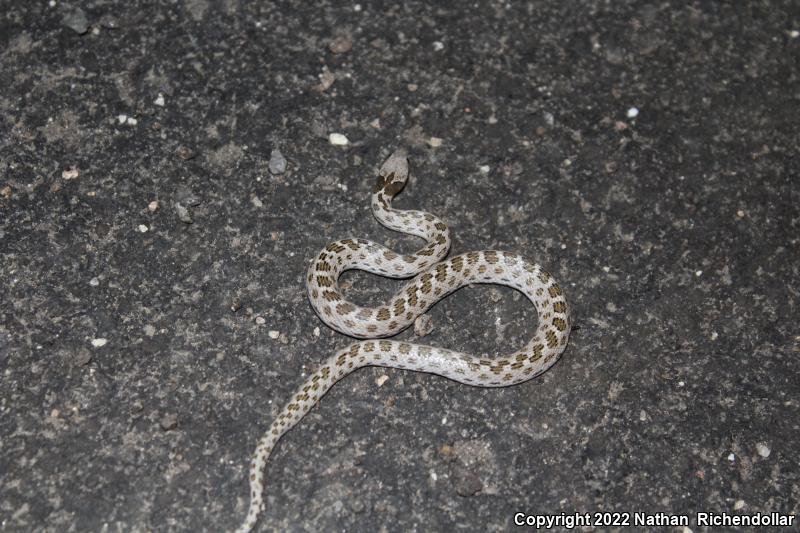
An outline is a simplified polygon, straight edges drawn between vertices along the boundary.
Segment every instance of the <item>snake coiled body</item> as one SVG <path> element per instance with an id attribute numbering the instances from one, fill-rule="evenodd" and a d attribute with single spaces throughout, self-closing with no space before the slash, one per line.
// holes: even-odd
<path id="1" fill-rule="evenodd" d="M 317 315 L 333 329 L 362 340 L 338 351 L 328 358 L 295 393 L 257 445 L 250 467 L 250 504 L 245 521 L 236 532 L 243 533 L 252 529 L 263 506 L 264 472 L 268 457 L 280 437 L 294 426 L 337 381 L 358 368 L 371 365 L 412 370 L 437 374 L 465 384 L 484 387 L 500 387 L 521 383 L 541 374 L 554 364 L 567 345 L 571 325 L 568 305 L 561 288 L 545 270 L 514 253 L 489 250 L 464 253 L 442 262 L 450 247 L 450 230 L 439 218 L 425 212 L 393 209 L 390 201 L 404 186 L 409 175 L 406 155 L 398 150 L 381 167 L 372 199 L 372 209 L 375 216 L 385 227 L 424 238 L 428 245 L 413 254 L 403 255 L 365 239 L 344 239 L 327 245 L 312 262 L 307 274 L 307 289 L 310 302 Z M 490 283 L 509 286 L 521 291 L 534 305 L 538 314 L 537 329 L 531 340 L 520 350 L 504 357 L 477 356 L 437 347 L 380 339 L 394 335 L 405 329 L 437 302 L 458 289 L 471 283 Z M 363 307 L 347 301 L 338 288 L 340 273 L 351 269 L 358 269 L 393 278 L 415 277 L 406 283 L 384 307 Z"/>

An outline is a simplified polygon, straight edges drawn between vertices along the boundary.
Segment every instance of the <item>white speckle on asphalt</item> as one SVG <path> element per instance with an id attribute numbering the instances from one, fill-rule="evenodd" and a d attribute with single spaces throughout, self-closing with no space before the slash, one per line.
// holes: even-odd
<path id="1" fill-rule="evenodd" d="M 344 146 L 349 144 L 349 140 L 345 135 L 338 133 L 332 133 L 328 135 L 330 144 L 338 146 Z"/>
<path id="2" fill-rule="evenodd" d="M 287 166 L 287 162 L 285 158 L 278 148 L 271 151 L 270 159 L 268 165 L 269 170 L 273 175 L 277 175 L 281 174 L 285 172 Z"/>
<path id="3" fill-rule="evenodd" d="M 163 94 L 159 93 L 157 97 L 154 101 L 154 105 L 162 107 L 165 105 L 165 100 Z"/>
<path id="4" fill-rule="evenodd" d="M 139 232 L 144 233 L 145 233 L 149 230 L 148 226 L 144 224 L 140 224 L 137 228 Z"/>
<path id="5" fill-rule="evenodd" d="M 68 168 L 62 171 L 62 179 L 69 180 L 75 179 L 80 175 L 79 169 L 73 165 Z"/>
<path id="6" fill-rule="evenodd" d="M 436 137 L 431 137 L 428 141 L 428 143 L 431 147 L 436 148 L 440 147 L 444 141 L 440 138 Z"/>
<path id="7" fill-rule="evenodd" d="M 771 452 L 770 448 L 765 444 L 763 443 L 757 443 L 756 446 L 756 450 L 759 456 L 760 456 L 764 458 L 770 457 L 769 456 Z"/>
<path id="8" fill-rule="evenodd" d="M 272 339 L 276 339 L 280 336 L 280 332 L 276 330 L 271 330 L 268 332 L 268 336 Z"/>
<path id="9" fill-rule="evenodd" d="M 637 117 L 639 113 L 639 109 L 635 107 L 632 107 L 627 110 L 626 115 L 627 117 L 632 119 Z"/>
<path id="10" fill-rule="evenodd" d="M 106 345 L 107 343 L 107 339 L 103 338 L 96 338 L 91 341 L 92 346 L 97 347 L 102 347 Z"/>

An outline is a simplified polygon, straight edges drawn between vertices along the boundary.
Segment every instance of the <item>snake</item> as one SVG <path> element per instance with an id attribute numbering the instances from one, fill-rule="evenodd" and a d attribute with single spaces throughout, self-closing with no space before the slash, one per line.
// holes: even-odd
<path id="1" fill-rule="evenodd" d="M 328 326 L 359 341 L 337 351 L 318 367 L 294 394 L 257 444 L 249 466 L 250 502 L 246 518 L 235 533 L 251 532 L 264 506 L 263 497 L 267 459 L 280 438 L 298 423 L 335 383 L 357 369 L 367 366 L 387 367 L 436 374 L 464 384 L 481 387 L 503 387 L 522 383 L 542 374 L 556 362 L 566 347 L 571 329 L 570 311 L 563 290 L 549 273 L 515 253 L 492 250 L 467 252 L 445 260 L 451 245 L 450 228 L 436 216 L 423 211 L 394 209 L 390 203 L 408 182 L 409 170 L 407 152 L 398 148 L 380 167 L 371 200 L 371 208 L 376 219 L 389 229 L 423 238 L 428 243 L 413 254 L 401 254 L 369 240 L 350 238 L 330 243 L 313 259 L 307 272 L 306 285 L 309 300 L 316 315 Z M 495 284 L 514 288 L 527 297 L 537 311 L 538 321 L 534 335 L 523 348 L 507 356 L 473 355 L 443 348 L 401 341 L 385 340 L 407 328 L 439 301 L 460 288 L 471 284 Z M 354 269 L 396 279 L 411 278 L 392 297 L 388 304 L 377 307 L 360 306 L 347 300 L 340 289 L 338 279 L 343 272 Z"/>

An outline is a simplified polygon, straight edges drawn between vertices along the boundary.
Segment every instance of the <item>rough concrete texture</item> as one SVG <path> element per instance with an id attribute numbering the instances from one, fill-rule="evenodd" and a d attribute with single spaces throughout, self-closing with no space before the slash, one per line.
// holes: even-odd
<path id="1" fill-rule="evenodd" d="M 347 377 L 281 442 L 268 467 L 267 507 L 259 531 L 512 531 L 514 512 L 797 512 L 800 498 L 799 260 L 800 9 L 795 1 L 665 3 L 568 1 L 320 4 L 199 0 L 180 2 L 5 2 L 0 12 L 0 369 L 0 527 L 7 531 L 194 531 L 230 529 L 243 518 L 247 504 L 246 468 L 256 440 L 307 373 L 348 339 L 321 324 L 303 294 L 304 271 L 310 258 L 331 240 L 357 235 L 411 251 L 420 241 L 382 229 L 370 215 L 368 200 L 376 169 L 397 146 L 409 149 L 413 178 L 396 205 L 435 212 L 453 227 L 455 253 L 488 248 L 516 251 L 543 264 L 564 285 L 578 327 L 560 363 L 538 380 L 501 390 L 476 389 L 430 375 L 371 368 Z M 427 343 L 477 352 L 509 351 L 525 342 L 537 319 L 533 308 L 511 290 L 481 286 L 460 291 L 434 307 Z M 353 272 L 343 277 L 355 301 L 378 304 L 390 295 L 398 282 Z M 331 132 L 347 136 L 346 147 L 329 143 Z"/>

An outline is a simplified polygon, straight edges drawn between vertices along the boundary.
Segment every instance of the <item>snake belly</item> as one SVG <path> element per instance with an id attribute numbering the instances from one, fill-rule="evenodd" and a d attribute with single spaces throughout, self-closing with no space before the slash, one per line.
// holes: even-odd
<path id="1" fill-rule="evenodd" d="M 413 254 L 400 254 L 372 241 L 356 238 L 345 239 L 328 244 L 315 258 L 308 271 L 306 282 L 310 303 L 320 319 L 333 329 L 360 340 L 334 353 L 306 381 L 295 393 L 258 443 L 250 465 L 250 504 L 246 518 L 236 533 L 250 532 L 262 510 L 266 462 L 277 441 L 303 417 L 337 381 L 353 371 L 364 366 L 382 366 L 437 374 L 468 385 L 484 387 L 501 387 L 521 383 L 542 374 L 555 363 L 567 345 L 571 327 L 569 307 L 561 288 L 545 270 L 515 253 L 491 250 L 469 252 L 444 260 L 451 244 L 449 227 L 437 217 L 422 211 L 392 209 L 391 200 L 403 188 L 408 178 L 408 162 L 404 151 L 395 151 L 380 168 L 371 202 L 373 214 L 387 228 L 425 238 L 427 245 Z M 462 287 L 474 283 L 488 283 L 509 286 L 523 293 L 538 311 L 538 324 L 533 337 L 523 348 L 507 356 L 473 355 L 443 348 L 386 339 L 404 330 L 442 298 Z M 363 307 L 348 301 L 339 290 L 338 278 L 345 270 L 357 269 L 392 278 L 412 278 L 401 287 L 384 307 Z"/>

